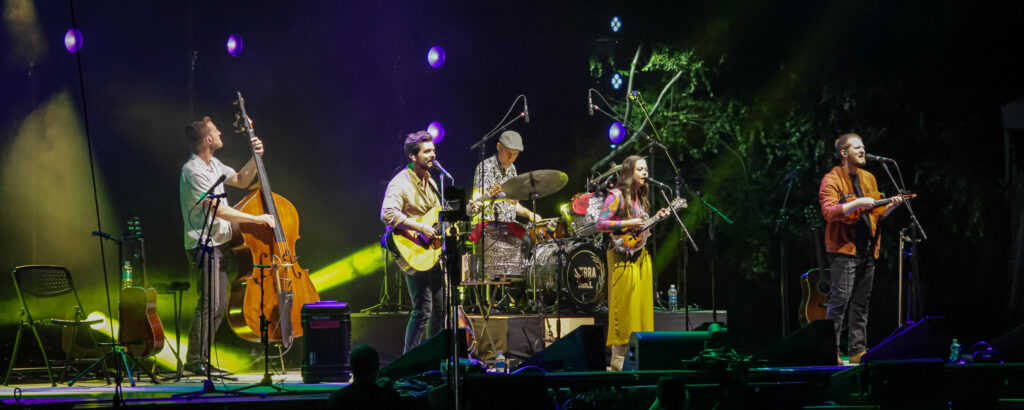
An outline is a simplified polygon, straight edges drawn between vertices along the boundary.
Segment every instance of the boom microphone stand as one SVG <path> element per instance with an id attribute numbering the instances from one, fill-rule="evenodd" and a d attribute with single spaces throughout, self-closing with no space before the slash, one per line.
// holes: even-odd
<path id="1" fill-rule="evenodd" d="M 206 276 L 204 294 L 207 311 L 207 316 L 205 326 L 201 331 L 204 335 L 206 347 L 206 372 L 202 390 L 194 392 L 174 395 L 171 398 L 196 398 L 208 393 L 219 393 L 231 395 L 264 396 L 263 394 L 258 394 L 217 389 L 213 384 L 211 352 L 213 337 L 213 282 L 213 276 L 217 273 L 218 267 L 213 266 L 215 249 L 212 245 L 212 230 L 221 201 L 225 194 L 213 194 L 207 196 L 211 203 L 205 210 L 203 220 L 204 224 L 197 242 L 199 245 L 196 250 L 195 261 L 197 269 Z"/>
<path id="2" fill-rule="evenodd" d="M 900 256 L 901 260 L 900 267 L 904 256 L 902 244 L 907 236 L 905 232 L 911 233 L 906 241 L 910 243 L 909 257 L 911 265 L 911 271 L 909 275 L 907 298 L 907 317 L 905 322 L 901 319 L 900 326 L 914 323 L 914 318 L 921 315 L 921 303 L 919 299 L 920 286 L 918 258 L 918 250 L 917 245 L 928 238 L 914 212 L 909 198 L 904 198 L 910 217 L 910 224 L 901 231 L 901 249 Z M 898 195 L 905 195 L 910 193 L 905 188 L 898 164 L 893 159 L 883 158 L 881 163 L 893 186 L 897 188 Z M 888 163 L 892 163 L 900 177 L 898 182 L 888 167 Z M 904 290 L 900 289 L 901 295 Z M 898 306 L 898 310 L 903 307 Z"/>

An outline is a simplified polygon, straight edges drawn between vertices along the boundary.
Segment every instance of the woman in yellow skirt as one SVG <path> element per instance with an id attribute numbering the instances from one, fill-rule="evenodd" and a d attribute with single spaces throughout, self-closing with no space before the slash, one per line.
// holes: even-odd
<path id="1" fill-rule="evenodd" d="M 607 345 L 612 349 L 611 367 L 615 370 L 621 370 L 624 361 L 630 334 L 636 331 L 654 331 L 653 308 L 653 282 L 650 256 L 645 248 L 631 254 L 615 250 L 614 245 L 607 250 L 609 308 Z M 642 157 L 634 155 L 625 159 L 618 173 L 617 187 L 609 192 L 597 221 L 597 229 L 603 232 L 622 233 L 638 227 L 648 218 L 649 201 L 648 196 L 649 188 L 647 184 L 648 172 L 646 160 Z M 665 219 L 669 214 L 668 209 L 660 209 L 657 216 Z"/>

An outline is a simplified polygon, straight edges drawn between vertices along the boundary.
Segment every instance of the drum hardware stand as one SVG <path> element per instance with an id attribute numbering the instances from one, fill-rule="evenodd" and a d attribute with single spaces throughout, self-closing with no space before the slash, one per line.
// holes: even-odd
<path id="1" fill-rule="evenodd" d="M 783 338 L 789 334 L 790 324 L 790 318 L 787 305 L 788 299 L 788 270 L 786 254 L 786 243 L 785 226 L 788 219 L 786 213 L 788 202 L 794 182 L 796 179 L 796 172 L 801 168 L 798 166 L 786 175 L 783 182 L 786 183 L 786 189 L 782 204 L 775 222 L 774 231 L 779 237 L 779 249 L 780 259 L 779 282 L 781 329 Z"/>

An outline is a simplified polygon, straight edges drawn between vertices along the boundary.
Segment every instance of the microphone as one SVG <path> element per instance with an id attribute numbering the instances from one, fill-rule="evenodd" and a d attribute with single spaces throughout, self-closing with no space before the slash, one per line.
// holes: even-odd
<path id="1" fill-rule="evenodd" d="M 438 169 L 439 170 L 452 181 L 454 182 L 454 179 L 450 173 L 443 167 L 439 161 L 435 160 L 434 159 L 433 163 Z"/>
<path id="2" fill-rule="evenodd" d="M 98 236 L 104 239 L 110 240 L 113 241 L 117 241 L 117 239 L 113 238 L 110 234 L 100 231 L 92 231 L 91 235 L 94 236 Z"/>
<path id="3" fill-rule="evenodd" d="M 881 162 L 895 163 L 896 161 L 890 158 L 869 154 L 865 154 L 865 158 L 870 161 Z"/>
<path id="4" fill-rule="evenodd" d="M 638 91 L 634 90 L 629 94 L 629 99 L 636 101 L 636 100 L 640 99 L 640 96 Z"/>
<path id="5" fill-rule="evenodd" d="M 588 90 L 588 112 L 589 116 L 593 116 L 594 114 L 594 106 L 592 100 L 592 90 Z"/>
<path id="6" fill-rule="evenodd" d="M 222 174 L 212 186 L 204 193 L 200 196 L 196 203 L 197 204 L 201 202 L 208 197 L 213 196 L 214 190 L 221 184 L 226 180 L 226 175 Z"/>
<path id="7" fill-rule="evenodd" d="M 523 113 L 525 118 L 525 122 L 528 123 L 530 122 L 530 117 L 529 113 L 527 100 L 525 96 L 524 97 L 524 109 Z"/>
<path id="8" fill-rule="evenodd" d="M 787 173 L 787 174 L 784 178 L 783 182 L 789 181 L 794 178 L 794 177 L 797 172 L 797 171 L 801 169 L 801 165 L 794 168 L 794 169 Z"/>
<path id="9" fill-rule="evenodd" d="M 647 182 L 652 183 L 662 188 L 663 189 L 671 190 L 671 189 L 668 185 L 654 179 L 655 178 L 648 177 L 646 180 Z"/>

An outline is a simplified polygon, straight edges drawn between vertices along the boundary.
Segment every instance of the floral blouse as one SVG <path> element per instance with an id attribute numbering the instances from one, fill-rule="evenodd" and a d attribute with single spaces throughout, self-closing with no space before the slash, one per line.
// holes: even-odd
<path id="1" fill-rule="evenodd" d="M 623 228 L 622 223 L 623 219 L 617 215 L 621 206 L 625 206 L 622 192 L 618 189 L 611 189 L 606 197 L 602 211 L 598 216 L 596 224 L 598 231 L 605 232 L 620 232 Z M 646 218 L 647 214 L 642 207 L 640 201 L 633 201 L 633 210 L 629 214 L 631 218 L 637 217 Z"/>

